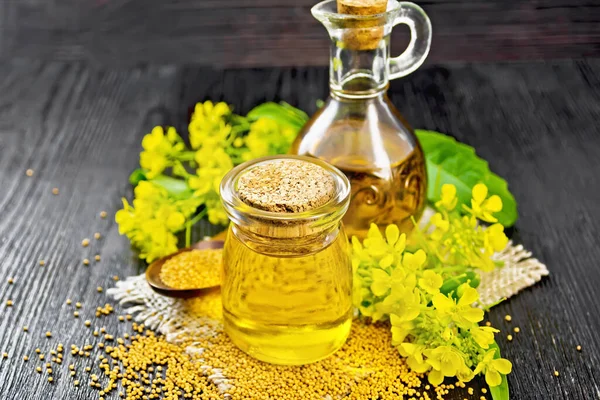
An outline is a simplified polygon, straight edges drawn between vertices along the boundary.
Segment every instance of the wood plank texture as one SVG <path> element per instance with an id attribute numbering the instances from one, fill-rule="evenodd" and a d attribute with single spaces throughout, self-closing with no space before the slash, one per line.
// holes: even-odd
<path id="1" fill-rule="evenodd" d="M 198 64 L 216 66 L 286 66 L 325 65 L 328 61 L 328 41 L 325 30 L 310 14 L 310 8 L 317 0 L 52 0 L 6 0 L 0 3 L 0 56 L 52 60 L 86 60 L 96 64 L 115 65 L 137 65 L 144 62 L 157 63 Z M 524 60 L 559 58 L 576 58 L 600 55 L 600 4 L 592 0 L 470 0 L 457 2 L 453 0 L 428 0 L 419 2 L 431 17 L 434 35 L 429 62 L 465 61 Z M 397 27 L 393 39 L 395 53 L 399 53 L 406 43 L 406 31 Z"/>
<path id="2" fill-rule="evenodd" d="M 36 346 L 46 351 L 59 342 L 78 345 L 97 342 L 82 322 L 91 318 L 97 328 L 104 325 L 111 334 L 122 334 L 128 325 L 113 318 L 93 319 L 95 307 L 111 301 L 96 286 L 111 287 L 113 274 L 122 277 L 138 273 L 141 269 L 125 238 L 119 236 L 113 219 L 122 195 L 131 195 L 126 176 L 136 166 L 141 137 L 156 124 L 173 124 L 184 133 L 189 109 L 198 99 L 229 100 L 241 113 L 266 100 L 284 100 L 313 113 L 316 99 L 326 97 L 327 74 L 323 68 L 213 71 L 208 69 L 161 67 L 122 69 L 96 69 L 80 63 L 15 61 L 0 64 L 0 308 L 0 352 L 9 352 L 9 359 L 0 360 L 0 399 L 5 400 L 89 399 L 98 397 L 85 383 L 75 390 L 65 366 L 55 369 L 55 384 L 34 372 Z M 437 66 L 426 67 L 391 86 L 390 93 L 393 101 L 414 126 L 453 133 L 458 139 L 474 146 L 498 174 L 506 177 L 518 201 L 521 215 L 515 231 L 521 242 L 548 265 L 552 276 L 491 311 L 488 318 L 503 331 L 498 338 L 504 355 L 513 360 L 514 370 L 509 379 L 514 399 L 600 399 L 600 306 L 597 295 L 600 284 L 599 251 L 600 139 L 596 122 L 600 120 L 600 61 L 564 62 Z M 67 298 L 84 303 L 79 320 L 73 317 L 73 308 L 64 304 Z M 80 240 L 101 232 L 104 238 L 83 249 Z M 101 254 L 101 261 L 84 268 L 81 259 Z M 516 325 L 522 329 L 511 344 L 504 338 Z M 74 362 L 79 370 L 94 363 L 92 359 L 80 358 Z M 25 177 L 27 167 L 36 170 L 32 178 Z M 480 396 L 481 380 L 471 384 Z M 101 210 L 109 211 L 108 219 L 98 218 Z M 512 314 L 512 324 L 503 321 L 506 313 Z M 13 308 L 3 306 L 9 298 L 15 302 Z M 58 197 L 51 194 L 52 187 L 61 189 Z M 17 280 L 12 286 L 6 283 L 8 276 Z M 45 331 L 53 331 L 52 339 L 45 338 Z M 30 355 L 30 362 L 23 362 L 22 355 Z M 459 392 L 454 398 L 471 397 Z M 68 354 L 65 364 L 73 362 Z M 574 348 L 583 345 L 582 353 Z"/>

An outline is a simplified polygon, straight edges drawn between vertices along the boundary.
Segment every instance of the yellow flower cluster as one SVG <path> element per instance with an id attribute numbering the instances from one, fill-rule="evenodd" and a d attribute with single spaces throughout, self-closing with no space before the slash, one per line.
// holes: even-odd
<path id="1" fill-rule="evenodd" d="M 443 265 L 465 265 L 485 271 L 492 271 L 496 266 L 491 257 L 495 252 L 503 250 L 509 242 L 503 227 L 492 214 L 502 209 L 501 199 L 496 195 L 487 198 L 488 190 L 484 184 L 476 184 L 472 190 L 472 208 L 464 207 L 465 215 L 461 215 L 459 211 L 455 209 L 457 204 L 456 189 L 453 185 L 445 184 L 442 188 L 441 200 L 436 203 L 438 212 L 431 217 L 430 224 L 426 231 L 432 230 L 420 244 L 424 247 L 429 254 L 434 254 Z M 495 224 L 485 227 L 478 223 L 478 219 Z"/>
<path id="2" fill-rule="evenodd" d="M 490 255 L 508 245 L 501 224 L 494 224 L 486 229 L 478 225 L 478 219 L 494 222 L 493 213 L 502 209 L 495 197 L 487 198 L 487 189 L 483 184 L 473 187 L 472 208 L 464 208 L 465 216 L 456 210 L 456 189 L 451 185 L 443 185 L 441 200 L 435 205 L 438 209 L 425 233 L 417 230 L 418 242 L 425 245 L 407 252 L 407 236 L 400 234 L 397 225 L 389 225 L 383 233 L 373 224 L 362 244 L 356 237 L 352 238 L 352 264 L 354 276 L 353 300 L 361 315 L 376 321 L 389 319 L 391 323 L 392 341 L 413 371 L 427 374 L 430 384 L 440 385 L 446 377 L 455 377 L 463 382 L 469 381 L 477 374 L 484 374 L 489 386 L 501 385 L 503 375 L 510 373 L 512 366 L 509 361 L 501 358 L 493 337 L 498 330 L 491 327 L 478 325 L 484 318 L 483 310 L 474 306 L 479 299 L 476 269 L 487 270 L 495 267 Z"/>
<path id="3" fill-rule="evenodd" d="M 168 127 L 165 135 L 163 127 L 157 126 L 149 134 L 145 135 L 142 141 L 142 146 L 144 150 L 140 153 L 140 165 L 146 172 L 146 177 L 150 179 L 154 178 L 163 172 L 166 168 L 174 166 L 177 162 L 184 161 L 189 158 L 191 154 L 187 151 L 185 144 L 182 139 L 173 127 Z"/>
<path id="4" fill-rule="evenodd" d="M 175 233 L 185 228 L 186 221 L 197 209 L 199 205 L 199 200 L 193 197 L 185 199 L 174 199 L 169 196 L 167 190 L 149 181 L 140 181 L 134 191 L 135 198 L 132 206 L 123 198 L 123 208 L 116 213 L 115 219 L 119 226 L 119 233 L 128 237 L 133 245 L 140 250 L 140 257 L 149 262 L 177 251 L 177 239 Z"/>
<path id="5" fill-rule="evenodd" d="M 219 190 L 220 183 L 225 174 L 234 166 L 249 160 L 269 155 L 286 153 L 297 135 L 298 131 L 269 118 L 259 118 L 253 122 L 233 114 L 229 106 L 222 102 L 215 104 L 207 100 L 206 102 L 197 104 L 189 125 L 190 142 L 192 147 L 196 152 L 194 158 L 197 165 L 196 176 L 188 176 L 188 184 L 194 191 L 195 195 L 202 199 L 202 204 L 206 205 L 209 222 L 218 225 L 226 224 L 228 220 L 220 201 Z"/>
<path id="6" fill-rule="evenodd" d="M 245 117 L 233 114 L 230 106 L 223 102 L 215 103 L 208 101 L 196 105 L 189 124 L 190 149 L 173 127 L 156 127 L 142 139 L 143 150 L 140 155 L 140 169 L 131 174 L 130 181 L 136 188 L 132 206 L 124 199 L 124 208 L 117 213 L 117 220 L 121 233 L 126 235 L 140 252 L 140 257 L 149 262 L 159 257 L 173 253 L 179 247 L 175 233 L 186 228 L 186 246 L 190 245 L 192 225 L 205 216 L 213 225 L 224 225 L 228 223 L 228 218 L 221 204 L 219 192 L 220 183 L 225 174 L 236 165 L 254 158 L 287 152 L 304 121 L 305 114 L 286 104 L 267 103 L 254 109 Z"/>

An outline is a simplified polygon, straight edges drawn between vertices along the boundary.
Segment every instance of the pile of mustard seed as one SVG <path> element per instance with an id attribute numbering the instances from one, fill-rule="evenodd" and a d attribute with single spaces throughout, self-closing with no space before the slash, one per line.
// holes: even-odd
<path id="1" fill-rule="evenodd" d="M 249 205 L 262 210 L 281 213 L 295 213 L 310 210 L 326 204 L 335 195 L 335 183 L 331 173 L 317 164 L 306 161 L 293 159 L 277 159 L 260 164 L 243 173 L 238 180 L 237 189 L 238 195 L 242 201 Z"/>
<path id="2" fill-rule="evenodd" d="M 220 284 L 220 271 L 222 260 L 222 249 L 201 249 L 182 252 L 170 258 L 163 264 L 159 275 L 162 282 L 169 287 L 176 289 L 189 289 L 202 288 L 216 286 Z"/>

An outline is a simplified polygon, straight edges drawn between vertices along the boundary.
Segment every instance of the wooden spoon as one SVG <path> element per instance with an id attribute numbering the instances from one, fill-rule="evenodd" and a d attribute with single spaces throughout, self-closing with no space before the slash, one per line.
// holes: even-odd
<path id="1" fill-rule="evenodd" d="M 187 289 L 178 289 L 167 286 L 160 278 L 160 274 L 162 267 L 167 260 L 181 253 L 195 250 L 210 249 L 222 249 L 225 241 L 219 240 L 205 240 L 197 243 L 188 248 L 183 249 L 175 253 L 155 261 L 146 269 L 146 279 L 151 288 L 156 292 L 161 295 L 169 297 L 186 299 L 201 296 L 219 289 L 221 285 L 215 285 L 206 287 Z"/>

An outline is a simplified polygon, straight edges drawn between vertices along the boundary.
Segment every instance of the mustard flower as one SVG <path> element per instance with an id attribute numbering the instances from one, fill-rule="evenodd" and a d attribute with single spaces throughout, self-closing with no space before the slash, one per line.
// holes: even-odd
<path id="1" fill-rule="evenodd" d="M 500 385 L 502 381 L 502 375 L 508 375 L 512 370 L 512 363 L 504 358 L 494 358 L 496 350 L 492 349 L 485 353 L 484 357 L 474 370 L 474 374 L 484 373 L 487 384 L 491 387 Z"/>
<path id="2" fill-rule="evenodd" d="M 477 290 L 469 286 L 465 288 L 463 293 L 458 302 L 450 295 L 446 295 L 439 293 L 434 295 L 432 299 L 433 304 L 436 308 L 439 314 L 450 316 L 453 321 L 462 326 L 468 326 L 472 323 L 476 323 L 482 320 L 484 315 L 484 311 L 471 305 L 479 299 L 479 296 Z"/>
<path id="3" fill-rule="evenodd" d="M 451 184 L 443 184 L 441 190 L 441 199 L 436 203 L 436 207 L 444 209 L 448 211 L 452 211 L 456 207 L 458 200 L 456 196 L 457 191 L 455 186 Z"/>
<path id="4" fill-rule="evenodd" d="M 473 214 L 473 215 L 482 220 L 487 222 L 494 223 L 498 221 L 492 214 L 502 210 L 502 199 L 497 195 L 493 195 L 487 199 L 488 189 L 485 184 L 479 183 L 473 187 L 472 192 L 471 208 L 470 210 Z"/>

